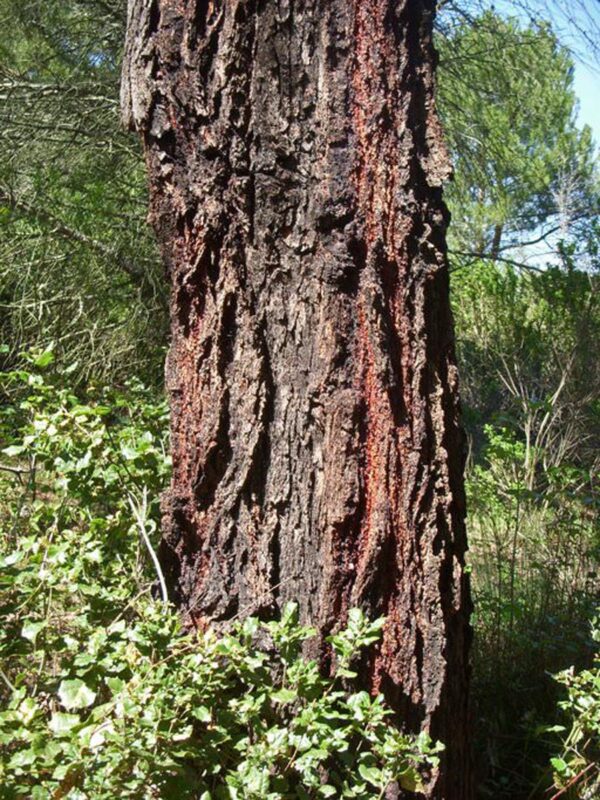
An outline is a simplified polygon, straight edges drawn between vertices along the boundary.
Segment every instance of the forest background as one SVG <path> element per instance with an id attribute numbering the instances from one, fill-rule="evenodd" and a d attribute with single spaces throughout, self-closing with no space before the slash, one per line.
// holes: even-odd
<path id="1" fill-rule="evenodd" d="M 0 0 L 0 442 L 1 606 L 5 623 L 0 634 L 0 777 L 2 797 L 183 797 L 193 782 L 186 765 L 194 757 L 192 709 L 207 705 L 175 616 L 153 601 L 159 494 L 168 474 L 167 413 L 161 392 L 168 326 L 166 283 L 151 232 L 146 224 L 147 192 L 141 148 L 120 126 L 118 93 L 126 7 L 121 0 Z M 599 797 L 600 677 L 594 642 L 598 640 L 598 446 L 600 437 L 599 176 L 596 144 L 590 127 L 578 121 L 573 68 L 582 48 L 593 70 L 598 19 L 576 14 L 568 27 L 548 9 L 442 3 L 437 25 L 439 104 L 456 173 L 445 194 L 452 214 L 449 238 L 452 289 L 468 444 L 469 556 L 474 595 L 473 722 L 480 798 Z M 239 775 L 263 798 L 259 755 L 250 752 Z M 376 765 L 367 760 L 347 796 L 368 797 Z M 123 728 L 109 716 L 126 694 Z M 354 647 L 375 635 L 363 619 Z M 237 655 L 256 680 L 242 637 Z M 422 758 L 436 757 L 421 742 Z"/>

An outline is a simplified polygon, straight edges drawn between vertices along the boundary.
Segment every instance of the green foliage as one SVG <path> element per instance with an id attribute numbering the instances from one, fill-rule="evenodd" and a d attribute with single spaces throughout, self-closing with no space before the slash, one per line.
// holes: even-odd
<path id="1" fill-rule="evenodd" d="M 600 620 L 595 618 L 592 627 L 592 634 L 596 647 L 593 665 L 578 672 L 572 667 L 558 674 L 555 678 L 567 689 L 567 698 L 559 703 L 570 725 L 563 742 L 563 750 L 561 754 L 551 759 L 555 788 L 563 793 L 561 795 L 571 800 L 584 800 L 597 796 L 600 791 L 600 651 Z M 555 726 L 553 731 L 565 731 L 561 726 Z"/>
<path id="2" fill-rule="evenodd" d="M 397 779 L 405 789 L 416 790 L 421 784 L 421 770 L 436 765 L 439 748 L 424 734 L 415 739 L 399 732 L 391 723 L 382 698 L 343 690 L 336 679 L 322 678 L 315 662 L 302 659 L 301 648 L 314 632 L 299 626 L 295 606 L 287 606 L 280 622 L 262 623 L 251 617 L 228 635 L 183 636 L 175 613 L 140 601 L 102 630 L 78 615 L 70 621 L 69 643 L 61 650 L 45 653 L 62 663 L 52 676 L 38 675 L 34 687 L 19 675 L 5 711 L 0 715 L 1 769 L 7 797 L 47 797 L 110 798 L 183 797 L 265 799 L 327 797 L 370 798 L 382 794 L 389 782 Z M 343 632 L 331 641 L 334 652 L 341 655 L 338 645 L 353 642 L 352 656 L 373 639 L 374 628 L 355 611 L 353 617 L 354 632 Z M 255 640 L 266 635 L 269 643 L 259 647 Z M 46 649 L 38 644 L 38 655 Z"/>
<path id="3" fill-rule="evenodd" d="M 579 130 L 576 124 L 576 99 L 573 89 L 573 60 L 567 49 L 560 44 L 549 23 L 533 23 L 525 27 L 515 18 L 507 18 L 490 9 L 475 19 L 460 17 L 438 38 L 441 60 L 439 76 L 439 102 L 445 125 L 446 136 L 455 167 L 455 180 L 447 189 L 453 217 L 449 238 L 455 250 L 481 254 L 498 252 L 501 240 L 505 245 L 520 241 L 524 232 L 536 230 L 550 218 L 561 217 L 563 225 L 592 219 L 597 208 L 598 185 L 593 142 L 589 126 Z"/>
<path id="4" fill-rule="evenodd" d="M 548 471 L 543 495 L 527 487 L 526 446 L 509 429 L 486 426 L 488 444 L 484 451 L 485 462 L 472 468 L 467 483 L 471 515 L 470 525 L 472 558 L 476 566 L 473 577 L 476 600 L 476 622 L 480 623 L 479 645 L 487 653 L 496 653 L 497 658 L 506 656 L 513 668 L 524 669 L 529 660 L 535 661 L 542 647 L 546 658 L 568 659 L 580 650 L 582 642 L 587 642 L 586 624 L 593 602 L 597 562 L 600 549 L 600 532 L 596 523 L 598 497 L 590 486 L 590 493 L 584 496 L 579 487 L 592 479 L 582 470 L 568 465 Z M 564 617 L 573 615 L 576 609 L 581 617 L 570 625 L 569 639 L 559 633 Z M 492 680 L 497 679 L 497 660 L 486 667 Z M 518 665 L 513 662 L 514 651 L 522 646 L 525 650 Z"/>
<path id="5" fill-rule="evenodd" d="M 0 340 L 10 343 L 9 364 L 14 367 L 18 352 L 54 339 L 56 358 L 63 367 L 77 361 L 71 380 L 103 379 L 124 380 L 128 374 L 143 374 L 152 382 L 160 381 L 166 326 L 166 292 L 152 234 L 146 223 L 147 194 L 144 168 L 137 140 L 120 129 L 118 91 L 121 53 L 123 46 L 126 3 L 121 0 L 0 0 Z"/>
<path id="6" fill-rule="evenodd" d="M 550 266 L 542 272 L 522 272 L 510 266 L 480 260 L 452 275 L 463 399 L 468 409 L 468 424 L 476 457 L 481 451 L 484 423 L 507 424 L 517 432 L 527 451 L 524 455 L 528 473 L 525 480 L 529 488 L 542 488 L 549 470 L 570 462 L 582 467 L 592 466 L 600 443 L 600 420 L 596 399 L 600 391 L 600 366 L 590 343 L 600 338 L 600 305 L 598 301 L 598 274 L 578 269 L 567 259 L 563 266 Z"/>
<path id="7" fill-rule="evenodd" d="M 477 743 L 480 761 L 482 797 L 509 798 L 527 796 L 537 782 L 540 798 L 550 778 L 543 765 L 557 748 L 556 735 L 558 690 L 550 675 L 574 663 L 581 669 L 589 657 L 590 648 L 587 621 L 592 615 L 597 601 L 597 579 L 600 550 L 600 531 L 597 524 L 598 498 L 591 473 L 567 463 L 544 472 L 543 491 L 528 488 L 527 446 L 514 429 L 485 426 L 486 444 L 481 462 L 470 470 L 467 486 L 470 513 L 469 529 L 475 614 L 474 680 L 473 689 L 478 710 Z"/>
<path id="8" fill-rule="evenodd" d="M 151 598 L 152 563 L 146 558 L 128 496 L 148 491 L 151 499 L 140 522 L 154 535 L 159 512 L 156 500 L 169 468 L 164 448 L 165 407 L 134 382 L 124 391 L 89 389 L 85 398 L 63 388 L 52 379 L 53 353 L 49 349 L 29 357 L 29 369 L 11 372 L 2 379 L 18 402 L 2 411 L 4 440 L 2 473 L 1 610 L 6 623 L 0 635 L 0 660 L 4 709 L 0 714 L 0 776 L 3 798 L 179 798 L 365 798 L 379 797 L 393 780 L 409 791 L 417 790 L 437 763 L 440 747 L 424 733 L 416 737 L 400 732 L 382 698 L 353 688 L 355 663 L 360 651 L 378 640 L 384 620 L 368 621 L 357 608 L 350 611 L 347 627 L 328 640 L 335 666 L 331 678 L 321 673 L 316 662 L 302 656 L 308 645 L 314 649 L 314 631 L 299 624 L 297 606 L 287 605 L 279 621 L 263 622 L 251 617 L 224 634 L 184 632 L 176 612 Z"/>

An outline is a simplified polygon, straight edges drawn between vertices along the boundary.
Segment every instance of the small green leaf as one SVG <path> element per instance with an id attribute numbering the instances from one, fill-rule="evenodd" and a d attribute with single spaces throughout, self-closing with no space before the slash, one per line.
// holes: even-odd
<path id="1" fill-rule="evenodd" d="M 337 795 L 337 789 L 333 786 L 329 784 L 324 784 L 319 787 L 319 795 L 326 798 L 333 797 Z"/>
<path id="2" fill-rule="evenodd" d="M 40 368 L 44 368 L 53 362 L 55 357 L 51 349 L 49 348 L 35 358 L 33 362 L 36 367 Z"/>
<path id="3" fill-rule="evenodd" d="M 57 712 L 53 714 L 48 725 L 51 731 L 57 736 L 61 736 L 70 732 L 74 727 L 80 723 L 80 718 L 76 715 L 61 712 Z"/>
<path id="4" fill-rule="evenodd" d="M 200 706 L 195 708 L 191 711 L 192 715 L 201 722 L 207 723 L 211 722 L 212 718 L 211 714 L 208 708 L 204 706 Z"/>
<path id="5" fill-rule="evenodd" d="M 63 705 L 68 710 L 88 707 L 94 702 L 96 695 L 84 682 L 79 679 L 63 680 L 59 687 L 58 694 Z"/>
<path id="6" fill-rule="evenodd" d="M 367 766 L 361 763 L 358 767 L 358 772 L 363 779 L 372 785 L 378 787 L 381 785 L 382 777 L 382 773 L 380 769 L 374 766 Z"/>
<path id="7" fill-rule="evenodd" d="M 29 724 L 35 716 L 39 709 L 35 700 L 30 697 L 25 697 L 19 706 L 18 711 L 19 716 L 25 725 Z"/>
<path id="8" fill-rule="evenodd" d="M 285 704 L 294 702 L 297 698 L 297 693 L 293 691 L 288 689 L 283 688 L 271 694 L 271 698 L 274 702 L 279 703 Z"/>
<path id="9" fill-rule="evenodd" d="M 138 451 L 134 448 L 128 445 L 122 444 L 120 449 L 123 456 L 126 460 L 132 461 L 136 459 L 139 455 Z"/>
<path id="10" fill-rule="evenodd" d="M 24 624 L 22 628 L 21 633 L 22 637 L 30 641 L 35 644 L 36 639 L 41 630 L 45 628 L 47 624 L 46 620 L 37 622 L 29 621 Z"/>
<path id="11" fill-rule="evenodd" d="M 1 451 L 8 457 L 13 457 L 17 456 L 21 454 L 25 451 L 25 447 L 21 445 L 12 445 L 5 448 Z"/>
<path id="12" fill-rule="evenodd" d="M 550 761 L 555 771 L 560 775 L 564 775 L 568 772 L 569 768 L 567 763 L 561 758 L 551 758 Z"/>

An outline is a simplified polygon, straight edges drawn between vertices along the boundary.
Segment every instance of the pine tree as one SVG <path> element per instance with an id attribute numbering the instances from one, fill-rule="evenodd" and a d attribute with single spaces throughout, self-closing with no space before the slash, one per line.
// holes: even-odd
<path id="1" fill-rule="evenodd" d="M 441 188 L 450 171 L 434 103 L 433 0 L 278 0 L 188 0 L 130 0 L 122 94 L 126 123 L 143 137 L 150 179 L 151 217 L 162 251 L 171 287 L 171 344 L 166 376 L 172 411 L 173 482 L 164 500 L 162 558 L 176 599 L 190 624 L 220 626 L 237 614 L 273 615 L 289 598 L 299 601 L 302 615 L 320 630 L 319 656 L 325 669 L 331 656 L 325 637 L 343 622 L 348 608 L 358 605 L 371 615 L 387 615 L 383 641 L 360 673 L 367 688 L 385 692 L 407 727 L 426 730 L 446 743 L 446 754 L 426 796 L 456 800 L 469 797 L 467 689 L 470 600 L 465 572 L 463 460 L 445 242 L 447 219 Z"/>

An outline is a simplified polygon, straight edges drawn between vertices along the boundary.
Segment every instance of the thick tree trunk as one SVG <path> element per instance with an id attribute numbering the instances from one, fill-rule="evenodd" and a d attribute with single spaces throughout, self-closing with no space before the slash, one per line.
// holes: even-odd
<path id="1" fill-rule="evenodd" d="M 161 244 L 171 284 L 172 341 L 166 376 L 172 407 L 173 480 L 164 504 L 163 558 L 177 600 L 194 625 L 214 624 L 238 614 L 270 614 L 290 598 L 300 602 L 302 614 L 325 634 L 340 625 L 349 607 L 360 606 L 372 615 L 388 615 L 383 640 L 366 671 L 369 688 L 385 691 L 409 727 L 424 727 L 447 744 L 446 762 L 428 796 L 456 800 L 469 797 L 466 697 L 469 599 L 464 569 L 465 548 L 462 452 L 445 246 L 446 213 L 440 187 L 450 170 L 433 101 L 434 54 L 431 41 L 434 0 L 131 0 L 122 96 L 127 123 L 144 138 L 151 186 L 151 218 Z"/>

